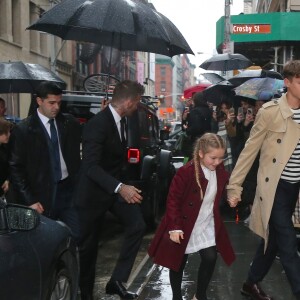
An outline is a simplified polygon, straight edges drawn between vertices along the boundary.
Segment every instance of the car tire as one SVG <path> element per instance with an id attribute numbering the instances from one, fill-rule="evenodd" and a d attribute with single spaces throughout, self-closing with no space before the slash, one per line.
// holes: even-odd
<path id="1" fill-rule="evenodd" d="M 52 300 L 75 300 L 77 297 L 77 290 L 78 286 L 76 273 L 73 269 L 74 263 L 74 256 L 69 252 L 65 252 L 60 258 L 58 262 L 54 272 L 52 276 L 51 285 L 48 295 L 47 299 Z"/>

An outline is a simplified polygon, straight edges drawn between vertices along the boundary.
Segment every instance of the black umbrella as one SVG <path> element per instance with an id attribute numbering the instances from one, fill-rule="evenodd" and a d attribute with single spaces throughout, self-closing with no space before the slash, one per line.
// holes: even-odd
<path id="1" fill-rule="evenodd" d="M 231 70 L 244 69 L 252 65 L 252 62 L 247 58 L 244 55 L 236 53 L 237 54 L 231 54 L 225 53 L 227 54 L 218 54 L 213 56 L 202 63 L 199 67 L 207 70 L 226 71 Z"/>
<path id="2" fill-rule="evenodd" d="M 0 62 L 0 93 L 34 93 L 37 86 L 43 81 L 49 81 L 56 82 L 62 89 L 66 89 L 66 83 L 59 77 L 54 73 L 48 69 L 38 64 L 25 63 L 20 61 L 16 61 L 14 62 Z"/>
<path id="3" fill-rule="evenodd" d="M 208 87 L 203 91 L 203 95 L 204 95 L 206 101 L 210 102 L 216 105 L 218 105 L 224 100 L 226 100 L 231 101 L 231 97 L 235 95 L 234 94 L 232 90 L 234 87 L 229 81 L 225 80 Z"/>
<path id="4" fill-rule="evenodd" d="M 135 0 L 65 0 L 55 6 L 43 14 L 40 19 L 26 29 L 42 31 L 58 36 L 66 40 L 71 40 L 87 42 L 105 45 L 121 50 L 126 50 L 150 52 L 166 55 L 171 57 L 178 54 L 187 53 L 194 54 L 185 39 L 175 25 L 168 19 L 150 6 Z"/>

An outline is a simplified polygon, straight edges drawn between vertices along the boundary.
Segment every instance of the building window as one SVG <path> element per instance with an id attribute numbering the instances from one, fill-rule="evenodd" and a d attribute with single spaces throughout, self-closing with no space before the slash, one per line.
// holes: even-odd
<path id="1" fill-rule="evenodd" d="M 166 90 L 166 82 L 165 81 L 161 81 L 160 84 L 160 88 L 161 92 L 165 92 Z"/>
<path id="2" fill-rule="evenodd" d="M 12 30 L 13 42 L 20 44 L 21 44 L 21 5 L 20 0 L 12 0 Z"/>
<path id="3" fill-rule="evenodd" d="M 160 67 L 160 73 L 162 77 L 165 77 L 166 75 L 166 67 Z"/>

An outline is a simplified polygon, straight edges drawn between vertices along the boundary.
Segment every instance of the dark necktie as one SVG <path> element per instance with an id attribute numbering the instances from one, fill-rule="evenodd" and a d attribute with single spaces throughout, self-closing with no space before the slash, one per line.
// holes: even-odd
<path id="1" fill-rule="evenodd" d="M 125 129 L 126 131 L 126 119 L 127 118 L 123 117 L 120 122 L 121 126 L 121 140 L 122 144 L 126 146 Z"/>
<path id="2" fill-rule="evenodd" d="M 59 147 L 59 143 L 57 131 L 54 123 L 54 119 L 50 119 L 49 121 L 50 125 L 51 141 L 52 143 L 54 164 L 55 178 L 57 182 L 61 179 L 62 175 L 61 169 L 60 158 Z"/>

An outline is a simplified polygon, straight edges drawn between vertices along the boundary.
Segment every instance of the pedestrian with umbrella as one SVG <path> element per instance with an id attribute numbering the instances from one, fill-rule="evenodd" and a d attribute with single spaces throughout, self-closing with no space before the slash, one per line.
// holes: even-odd
<path id="1" fill-rule="evenodd" d="M 231 207 L 235 207 L 241 199 L 242 185 L 257 155 L 260 150 L 260 157 L 257 178 L 257 185 L 255 197 L 251 213 L 249 226 L 256 234 L 260 236 L 261 240 L 250 267 L 247 278 L 241 289 L 241 293 L 254 299 L 265 300 L 273 299 L 263 291 L 260 284 L 271 267 L 277 254 L 279 253 L 281 263 L 296 299 L 300 299 L 300 258 L 297 251 L 297 239 L 292 220 L 292 216 L 299 195 L 300 177 L 300 163 L 299 159 L 300 147 L 300 87 L 300 60 L 288 61 L 284 66 L 283 71 L 284 82 L 288 92 L 282 95 L 280 99 L 275 99 L 263 105 L 257 115 L 249 137 L 233 171 L 227 187 L 228 201 Z"/>

